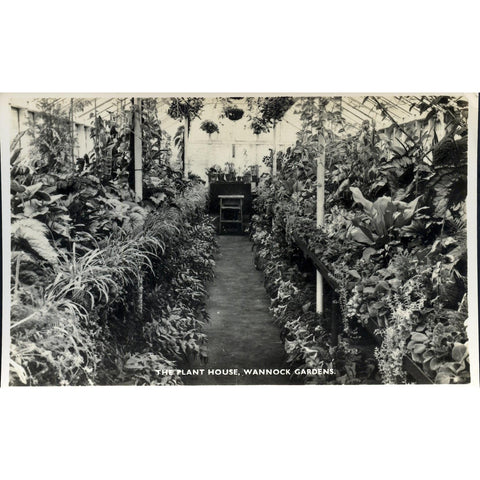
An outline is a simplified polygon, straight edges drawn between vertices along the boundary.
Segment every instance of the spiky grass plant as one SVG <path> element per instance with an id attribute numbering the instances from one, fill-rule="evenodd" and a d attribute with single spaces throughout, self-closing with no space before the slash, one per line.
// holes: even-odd
<path id="1" fill-rule="evenodd" d="M 124 383 L 147 384 L 167 384 L 179 382 L 178 377 L 160 379 L 156 370 L 174 366 L 179 357 L 200 353 L 204 340 L 198 315 L 207 318 L 204 310 L 205 284 L 212 276 L 214 235 L 203 212 L 206 204 L 206 187 L 196 181 L 169 177 L 173 191 L 169 199 L 156 210 L 136 204 L 119 181 L 112 182 L 106 187 L 86 171 L 76 176 L 65 162 L 60 142 L 42 156 L 36 147 L 32 155 L 22 156 L 17 141 L 12 144 L 12 199 L 13 203 L 12 250 L 11 367 L 12 384 L 44 385 L 113 384 Z M 148 334 L 144 324 L 156 321 L 172 332 L 172 342 L 164 345 Z M 154 312 L 143 308 L 143 303 L 158 294 L 161 299 Z M 165 302 L 181 311 L 178 317 L 164 311 Z M 69 187 L 80 204 L 64 198 Z M 168 281 L 173 278 L 180 279 L 175 288 Z"/>
<path id="2" fill-rule="evenodd" d="M 80 319 L 86 319 L 86 312 L 69 300 L 60 300 L 54 303 L 48 299 L 42 299 L 43 303 L 39 305 L 12 305 L 12 314 L 10 363 L 11 371 L 10 382 L 14 385 L 82 385 L 94 383 L 96 370 L 99 359 L 96 353 L 96 347 L 92 336 L 82 326 Z"/>

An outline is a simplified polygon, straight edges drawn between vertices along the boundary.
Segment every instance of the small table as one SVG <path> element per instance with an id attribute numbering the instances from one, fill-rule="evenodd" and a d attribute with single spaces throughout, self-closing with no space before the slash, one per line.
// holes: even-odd
<path id="1" fill-rule="evenodd" d="M 218 195 L 220 203 L 219 230 L 219 235 L 222 231 L 222 224 L 239 224 L 241 233 L 243 229 L 243 205 L 244 195 Z M 227 219 L 225 215 L 225 214 L 227 214 Z"/>

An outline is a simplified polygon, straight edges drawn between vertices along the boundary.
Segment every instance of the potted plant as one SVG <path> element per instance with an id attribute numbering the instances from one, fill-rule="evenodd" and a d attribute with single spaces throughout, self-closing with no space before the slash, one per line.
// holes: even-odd
<path id="1" fill-rule="evenodd" d="M 250 168 L 253 182 L 258 183 L 259 171 L 259 166 L 257 165 L 251 165 Z"/>
<path id="2" fill-rule="evenodd" d="M 244 113 L 244 111 L 240 108 L 233 106 L 226 106 L 224 109 L 224 114 L 228 119 L 232 121 L 236 121 L 242 118 Z"/>
<path id="3" fill-rule="evenodd" d="M 243 179 L 244 183 L 251 183 L 252 179 L 251 169 L 248 167 L 247 166 L 243 173 Z"/>
<path id="4" fill-rule="evenodd" d="M 210 183 L 218 182 L 219 180 L 220 174 L 222 169 L 218 165 L 214 165 L 205 170 L 207 174 Z"/>
<path id="5" fill-rule="evenodd" d="M 226 181 L 230 182 L 234 182 L 236 177 L 236 171 L 233 162 L 226 162 L 225 167 L 226 177 Z"/>

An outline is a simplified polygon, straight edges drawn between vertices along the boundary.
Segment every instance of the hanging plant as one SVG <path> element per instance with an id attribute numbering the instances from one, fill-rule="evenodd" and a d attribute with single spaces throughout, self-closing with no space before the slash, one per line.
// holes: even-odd
<path id="1" fill-rule="evenodd" d="M 261 118 L 255 117 L 251 120 L 250 125 L 251 129 L 252 129 L 254 134 L 257 135 L 267 132 L 269 130 L 267 125 Z"/>
<path id="2" fill-rule="evenodd" d="M 294 97 L 267 97 L 263 98 L 259 98 L 255 103 L 258 109 L 258 115 L 251 117 L 250 127 L 255 135 L 268 132 L 278 122 L 282 120 L 285 114 L 292 106 L 295 102 Z"/>
<path id="3" fill-rule="evenodd" d="M 212 121 L 206 120 L 201 124 L 200 128 L 205 132 L 210 135 L 214 133 L 219 133 L 219 129 L 217 124 Z"/>
<path id="4" fill-rule="evenodd" d="M 244 114 L 244 111 L 240 108 L 232 106 L 228 106 L 224 108 L 224 114 L 228 119 L 232 121 L 236 121 L 242 118 Z"/>
<path id="5" fill-rule="evenodd" d="M 261 115 L 262 120 L 266 123 L 269 123 L 281 121 L 285 114 L 295 102 L 295 99 L 292 97 L 266 97 L 261 104 L 259 108 Z"/>
<path id="6" fill-rule="evenodd" d="M 170 104 L 168 111 L 169 116 L 176 120 L 180 120 L 185 118 L 189 118 L 189 120 L 193 120 L 194 118 L 199 117 L 199 113 L 203 107 L 203 103 L 204 99 L 200 97 L 189 97 L 187 98 L 182 97 L 178 98 L 173 98 Z"/>

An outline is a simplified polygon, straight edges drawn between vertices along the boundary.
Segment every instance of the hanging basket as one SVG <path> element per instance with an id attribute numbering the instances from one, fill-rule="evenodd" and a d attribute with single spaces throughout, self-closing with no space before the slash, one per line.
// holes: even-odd
<path id="1" fill-rule="evenodd" d="M 236 121 L 242 118 L 244 114 L 244 110 L 240 108 L 236 107 L 225 107 L 224 111 L 225 117 L 232 121 Z"/>
<path id="2" fill-rule="evenodd" d="M 263 120 L 259 118 L 255 118 L 251 120 L 250 126 L 252 130 L 255 135 L 259 135 L 262 133 L 268 132 L 269 130 L 268 126 Z"/>
<path id="3" fill-rule="evenodd" d="M 202 123 L 200 127 L 203 131 L 210 135 L 214 133 L 219 133 L 219 129 L 217 124 L 212 121 L 207 120 L 203 122 Z"/>
<path id="4" fill-rule="evenodd" d="M 198 116 L 203 107 L 203 98 L 199 97 L 194 97 L 190 98 L 173 98 L 171 101 L 167 112 L 170 117 L 177 120 L 181 120 L 183 118 L 188 118 L 191 120 Z"/>
<path id="5" fill-rule="evenodd" d="M 263 122 L 267 124 L 274 122 L 278 122 L 282 120 L 285 114 L 292 106 L 295 102 L 295 99 L 292 97 L 266 97 L 260 107 L 260 111 Z"/>

